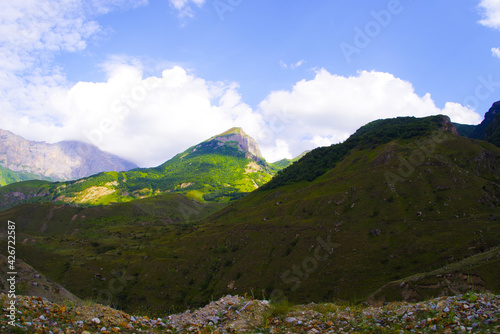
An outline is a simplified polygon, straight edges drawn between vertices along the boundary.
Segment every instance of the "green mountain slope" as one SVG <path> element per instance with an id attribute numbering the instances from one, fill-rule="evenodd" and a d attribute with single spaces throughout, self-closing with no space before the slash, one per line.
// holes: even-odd
<path id="1" fill-rule="evenodd" d="M 27 180 L 39 179 L 40 180 L 51 180 L 50 178 L 30 173 L 20 172 L 16 172 L 6 168 L 2 166 L 0 166 L 0 186 L 4 186 L 9 184 Z"/>
<path id="2" fill-rule="evenodd" d="M 484 140 L 494 144 L 497 146 L 500 146 L 500 101 L 495 102 L 486 114 L 484 120 L 479 124 L 475 126 L 473 125 L 455 124 L 458 131 L 461 135 L 466 137 L 475 139 Z"/>
<path id="3" fill-rule="evenodd" d="M 23 187 L 28 187 L 33 196 L 13 196 L 10 188 L 0 189 L 0 209 L 8 208 L 23 202 L 32 202 L 47 201 L 85 205 L 104 205 L 117 202 L 124 202 L 156 195 L 174 192 L 185 194 L 200 201 L 208 201 L 227 202 L 238 198 L 254 190 L 270 180 L 272 176 L 279 168 L 268 164 L 260 155 L 259 147 L 252 138 L 247 135 L 239 128 L 234 128 L 188 149 L 156 168 L 135 169 L 127 172 L 106 172 L 75 181 L 46 184 L 33 194 L 32 183 L 16 184 L 16 192 L 24 194 Z"/>
<path id="4" fill-rule="evenodd" d="M 162 292 L 150 290 L 150 286 L 155 286 L 158 282 L 141 286 L 145 281 L 149 281 L 147 271 L 154 270 L 175 272 L 170 264 L 180 260 L 176 254 L 179 249 L 176 243 L 180 236 L 194 230 L 201 219 L 222 208 L 224 203 L 200 203 L 181 194 L 172 193 L 111 205 L 85 208 L 51 203 L 22 204 L 0 214 L 2 224 L 0 228 L 0 245 L 7 243 L 7 221 L 14 221 L 17 241 L 16 258 L 31 264 L 51 280 L 60 283 L 74 293 L 85 298 L 108 304 L 124 306 L 124 296 L 131 290 L 136 291 L 141 301 L 147 290 L 150 297 L 161 296 Z M 26 290 L 19 286 L 19 294 Z M 132 309 L 141 303 L 137 303 L 128 309 Z M 162 306 L 155 303 L 155 308 Z"/>
<path id="5" fill-rule="evenodd" d="M 275 167 L 276 170 L 281 170 L 289 166 L 295 162 L 299 161 L 300 159 L 308 153 L 311 151 L 305 151 L 298 156 L 292 159 L 283 159 L 270 164 L 272 165 L 271 166 Z"/>
<path id="6" fill-rule="evenodd" d="M 134 211 L 114 212 L 107 217 L 91 214 L 91 210 L 113 210 L 122 204 L 134 208 L 135 202 L 112 205 L 108 208 L 88 208 L 77 215 L 54 208 L 54 204 L 18 207 L 0 214 L 0 222 L 19 217 L 19 239 L 27 240 L 18 246 L 19 256 L 81 298 L 94 298 L 130 311 L 146 305 L 159 314 L 201 304 L 225 294 L 252 294 L 300 302 L 345 300 L 362 301 L 387 284 L 420 274 L 429 276 L 434 270 L 443 270 L 458 277 L 480 277 L 478 288 L 500 292 L 498 256 L 488 256 L 499 244 L 500 148 L 488 143 L 457 136 L 447 117 L 437 116 L 422 119 L 408 118 L 378 121 L 360 129 L 349 141 L 350 149 L 337 145 L 314 151 L 283 171 L 272 186 L 261 188 L 204 219 L 175 224 L 147 215 L 135 215 Z M 392 299 L 397 292 L 389 288 L 378 291 L 377 299 Z M 198 208 L 185 203 L 184 212 L 200 212 Z M 120 289 L 110 291 L 110 281 L 119 284 Z M 303 176 L 296 170 L 305 168 L 311 172 Z M 415 287 L 416 299 L 420 298 L 421 288 Z M 168 211 L 182 212 L 175 204 Z M 71 220 L 71 228 L 49 228 L 53 226 L 67 226 Z M 433 295 L 444 291 L 436 288 Z"/>
<path id="7" fill-rule="evenodd" d="M 284 185 L 304 180 L 311 181 L 323 174 L 345 158 L 354 148 L 361 149 L 384 144 L 398 138 L 405 139 L 417 136 L 430 135 L 432 131 L 440 129 L 452 131 L 456 131 L 450 121 L 446 116 L 437 116 L 418 119 L 413 117 L 403 117 L 387 120 L 380 120 L 372 122 L 364 126 L 359 129 L 343 143 L 326 147 L 317 148 L 304 156 L 296 163 L 281 172 L 261 189 L 272 189 Z"/>
<path id="8" fill-rule="evenodd" d="M 221 264 L 231 259 L 234 263 L 229 269 L 219 265 L 215 271 L 209 287 L 220 293 L 227 290 L 225 285 L 233 280 L 238 290 L 262 288 L 296 301 L 322 300 L 336 298 L 361 300 L 367 298 L 369 293 L 388 282 L 446 266 L 499 245 L 500 241 L 499 211 L 500 150 L 492 145 L 474 142 L 442 131 L 443 138 L 427 156 L 419 143 L 432 141 L 432 134 L 394 140 L 382 145 L 355 149 L 331 169 L 311 182 L 302 180 L 268 189 L 261 189 L 215 215 L 205 227 L 213 226 L 211 230 L 221 229 L 218 236 L 207 242 L 206 247 L 215 251 L 223 243 L 230 249 L 234 244 L 240 245 L 237 254 L 219 255 Z M 468 273 L 483 276 L 485 288 L 500 291 L 497 278 L 499 273 L 498 259 L 485 264 L 488 268 L 467 267 Z M 423 152 L 425 157 L 422 162 L 407 168 L 408 164 Z M 258 277 L 245 272 L 245 265 L 261 273 Z M 200 233 L 190 238 L 202 237 Z"/>

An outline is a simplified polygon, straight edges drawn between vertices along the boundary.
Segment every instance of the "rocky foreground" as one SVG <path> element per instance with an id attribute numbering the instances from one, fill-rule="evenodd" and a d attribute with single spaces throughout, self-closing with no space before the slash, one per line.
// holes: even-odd
<path id="1" fill-rule="evenodd" d="M 52 303 L 43 298 L 35 297 L 17 296 L 15 307 L 15 323 L 11 322 L 9 306 L 10 299 L 4 294 L 0 294 L 0 301 L 3 305 L 4 314 L 0 320 L 0 333 L 164 333 L 500 333 L 500 296 L 470 293 L 464 295 L 449 297 L 443 297 L 413 304 L 397 302 L 378 307 L 358 306 L 341 306 L 333 304 L 314 304 L 291 306 L 286 303 L 274 304 L 264 301 L 243 298 L 238 296 L 226 296 L 200 309 L 154 319 L 144 316 L 133 316 L 103 305 L 75 306 Z"/>

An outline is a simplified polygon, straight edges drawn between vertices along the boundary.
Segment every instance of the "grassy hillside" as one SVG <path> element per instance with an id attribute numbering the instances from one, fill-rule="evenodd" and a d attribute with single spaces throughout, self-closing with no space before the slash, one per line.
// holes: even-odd
<path id="1" fill-rule="evenodd" d="M 278 171 L 283 169 L 298 161 L 304 156 L 311 151 L 305 151 L 298 156 L 292 159 L 283 159 L 270 164 L 273 167 Z"/>
<path id="2" fill-rule="evenodd" d="M 304 156 L 296 163 L 288 167 L 287 169 L 280 172 L 267 184 L 261 190 L 266 190 L 276 188 L 280 186 L 305 180 L 312 181 L 332 168 L 339 162 L 343 160 L 354 148 L 358 149 L 372 147 L 386 143 L 398 138 L 405 139 L 417 136 L 429 135 L 434 131 L 440 128 L 448 129 L 453 127 L 448 118 L 441 115 L 425 118 L 403 117 L 387 120 L 380 120 L 374 121 L 364 126 L 359 129 L 343 143 L 326 147 L 317 148 Z"/>
<path id="3" fill-rule="evenodd" d="M 497 113 L 492 123 L 486 128 L 485 132 L 487 141 L 492 143 L 495 145 L 500 147 L 500 113 Z"/>
<path id="4" fill-rule="evenodd" d="M 9 208 L 21 203 L 46 202 L 71 203 L 86 206 L 125 202 L 167 193 L 182 193 L 201 202 L 212 201 L 225 203 L 243 196 L 269 181 L 274 173 L 282 167 L 269 165 L 265 160 L 239 148 L 237 141 L 224 141 L 224 136 L 232 138 L 244 138 L 238 133 L 229 132 L 218 136 L 192 147 L 156 168 L 137 169 L 126 172 L 106 172 L 76 181 L 44 184 L 38 189 L 33 189 L 34 182 L 19 183 L 14 186 L 18 196 L 14 195 L 12 188 L 0 188 L 0 210 Z"/>
<path id="5" fill-rule="evenodd" d="M 388 120 L 389 127 L 382 121 L 356 134 L 362 138 L 343 157 L 335 160 L 335 153 L 307 155 L 279 175 L 284 182 L 256 191 L 202 220 L 196 220 L 204 215 L 198 204 L 184 197 L 176 198 L 181 204 L 160 204 L 155 212 L 145 214 L 134 202 L 112 205 L 107 208 L 69 208 L 50 205 L 18 207 L 0 214 L 0 221 L 19 219 L 19 240 L 27 240 L 18 247 L 19 256 L 80 297 L 97 299 L 130 311 L 146 305 L 159 314 L 205 303 L 227 293 L 252 294 L 261 297 L 285 298 L 297 302 L 344 300 L 363 301 L 387 283 L 444 268 L 457 275 L 480 277 L 482 288 L 500 293 L 498 260 L 468 262 L 461 266 L 456 263 L 484 254 L 499 246 L 500 148 L 485 142 L 468 139 L 452 134 L 445 118 L 428 118 L 423 120 L 414 119 L 415 132 L 400 132 L 396 123 L 413 128 L 410 120 Z M 300 176 L 296 169 L 308 162 L 314 178 Z M 383 137 L 379 130 L 393 127 L 394 131 Z M 185 216 L 181 212 L 193 213 L 195 217 Z"/>
<path id="6" fill-rule="evenodd" d="M 8 169 L 2 166 L 0 166 L 0 186 L 4 186 L 9 184 L 18 182 L 23 181 L 36 179 L 43 180 L 52 180 L 49 178 L 41 176 L 29 173 L 17 172 Z"/>

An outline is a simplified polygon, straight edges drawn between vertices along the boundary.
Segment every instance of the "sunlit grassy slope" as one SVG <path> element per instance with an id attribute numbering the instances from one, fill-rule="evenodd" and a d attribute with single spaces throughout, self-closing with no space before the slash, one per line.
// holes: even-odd
<path id="1" fill-rule="evenodd" d="M 290 162 L 281 163 L 277 165 L 269 164 L 262 158 L 254 155 L 238 146 L 238 141 L 224 141 L 225 136 L 240 138 L 245 136 L 241 129 L 235 129 L 239 133 L 228 132 L 212 138 L 188 149 L 161 165 L 155 168 L 136 169 L 128 172 L 106 172 L 76 181 L 52 183 L 21 182 L 8 187 L 0 187 L 0 209 L 6 209 L 21 203 L 48 202 L 70 203 L 87 206 L 124 202 L 167 193 L 182 193 L 201 202 L 210 201 L 226 203 L 230 201 L 241 197 L 269 181 L 277 171 L 287 166 Z"/>

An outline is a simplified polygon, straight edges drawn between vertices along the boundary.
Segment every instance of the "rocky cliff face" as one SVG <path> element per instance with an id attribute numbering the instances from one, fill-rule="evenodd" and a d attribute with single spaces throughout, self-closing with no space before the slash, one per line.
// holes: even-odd
<path id="1" fill-rule="evenodd" d="M 455 135 L 461 135 L 451 121 L 449 117 L 449 116 L 444 115 L 440 115 L 441 119 L 440 118 L 440 123 L 441 125 L 439 129 L 441 130 L 450 132 L 454 134 Z"/>
<path id="2" fill-rule="evenodd" d="M 56 181 L 63 180 L 71 180 L 89 176 L 104 171 L 123 171 L 132 169 L 137 167 L 135 164 L 108 153 L 100 151 L 97 147 L 85 143 L 74 141 L 65 141 L 54 144 L 50 144 L 43 142 L 36 142 L 27 140 L 6 130 L 0 130 L 0 165 L 13 171 L 20 172 L 30 173 L 50 178 Z"/>
<path id="3" fill-rule="evenodd" d="M 489 129 L 495 121 L 495 120 L 500 112 L 500 101 L 496 102 L 495 102 L 486 114 L 484 120 L 478 125 L 476 127 L 471 135 L 471 137 L 476 139 L 487 140 L 487 132 L 493 132 L 493 131 Z"/>
<path id="4" fill-rule="evenodd" d="M 208 140 L 209 141 L 215 140 L 224 144 L 233 142 L 237 144 L 239 150 L 245 153 L 249 153 L 255 157 L 263 159 L 258 145 L 254 139 L 246 134 L 243 129 L 238 127 L 234 127 L 223 133 L 213 137 Z"/>
<path id="5" fill-rule="evenodd" d="M 485 130 L 486 140 L 496 145 L 496 146 L 500 146 L 500 101 L 495 103 L 494 103 L 492 107 L 489 111 L 484 117 L 489 116 L 489 118 L 494 118 Z"/>

